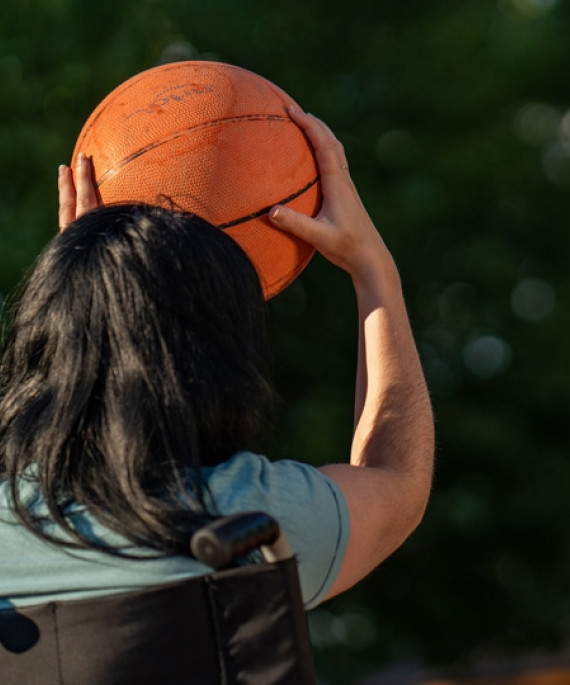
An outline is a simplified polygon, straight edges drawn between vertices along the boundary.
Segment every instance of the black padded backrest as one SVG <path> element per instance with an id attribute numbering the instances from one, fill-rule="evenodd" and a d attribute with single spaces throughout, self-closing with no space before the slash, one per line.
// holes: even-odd
<path id="1" fill-rule="evenodd" d="M 294 559 L 231 569 L 173 584 L 93 599 L 50 603 L 16 610 L 0 609 L 0 684 L 5 685 L 179 685 L 193 683 L 200 685 L 312 685 L 316 682 Z"/>

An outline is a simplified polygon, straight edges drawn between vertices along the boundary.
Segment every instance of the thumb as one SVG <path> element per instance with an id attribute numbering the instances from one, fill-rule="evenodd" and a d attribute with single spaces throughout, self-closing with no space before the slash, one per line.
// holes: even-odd
<path id="1" fill-rule="evenodd" d="M 268 216 L 271 222 L 276 228 L 292 233 L 303 240 L 312 244 L 317 232 L 318 226 L 318 222 L 314 219 L 297 211 L 282 205 L 275 205 L 269 212 Z"/>

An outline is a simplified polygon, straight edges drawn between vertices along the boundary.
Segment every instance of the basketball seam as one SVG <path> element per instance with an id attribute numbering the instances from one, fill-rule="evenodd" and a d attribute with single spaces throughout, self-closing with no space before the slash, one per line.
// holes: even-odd
<path id="1" fill-rule="evenodd" d="M 224 230 L 257 218 L 269 212 L 272 207 L 277 204 L 287 204 L 305 193 L 320 180 L 320 176 L 317 175 L 316 177 L 300 189 L 294 193 L 255 212 L 230 221 L 217 225 L 217 228 Z"/>
<path id="2" fill-rule="evenodd" d="M 127 165 L 142 155 L 150 151 L 179 138 L 185 135 L 217 126 L 221 124 L 230 123 L 238 123 L 244 121 L 264 121 L 268 120 L 294 123 L 287 117 L 282 115 L 272 114 L 251 114 L 217 119 L 194 126 L 188 127 L 169 136 L 153 142 L 122 159 L 118 164 L 104 172 L 96 182 L 97 188 L 101 187 L 108 179 L 112 177 Z"/>

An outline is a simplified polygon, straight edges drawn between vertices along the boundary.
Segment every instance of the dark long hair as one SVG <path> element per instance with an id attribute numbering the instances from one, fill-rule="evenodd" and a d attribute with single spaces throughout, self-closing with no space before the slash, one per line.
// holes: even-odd
<path id="1" fill-rule="evenodd" d="M 16 307 L 0 373 L 0 478 L 8 479 L 14 511 L 23 523 L 38 534 L 51 540 L 39 515 L 20 497 L 19 484 L 23 474 L 37 482 L 51 518 L 64 529 L 75 547 L 101 547 L 70 523 L 65 511 L 71 501 L 85 506 L 100 522 L 135 543 L 168 553 L 187 550 L 188 534 L 207 514 L 198 467 L 220 463 L 241 449 L 252 448 L 273 417 L 274 394 L 269 371 L 264 300 L 253 265 L 229 236 L 196 217 L 142 205 L 120 205 L 101 208 L 83 216 L 52 240 L 40 256 Z"/>

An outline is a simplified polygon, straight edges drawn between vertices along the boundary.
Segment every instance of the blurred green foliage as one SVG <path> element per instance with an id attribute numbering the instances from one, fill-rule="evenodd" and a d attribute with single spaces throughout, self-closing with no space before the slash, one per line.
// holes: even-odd
<path id="1" fill-rule="evenodd" d="M 404 547 L 362 584 L 310 615 L 322 681 L 346 684 L 392 661 L 433 664 L 466 663 L 478 653 L 511 653 L 559 646 L 569 639 L 570 569 L 568 422 L 570 415 L 569 302 L 570 212 L 570 4 L 565 0 L 492 0 L 377 2 L 366 0 L 291 0 L 283 5 L 265 0 L 104 0 L 89 4 L 73 0 L 3 0 L 0 19 L 0 294 L 9 292 L 56 228 L 56 168 L 69 160 L 81 124 L 101 98 L 132 74 L 171 59 L 218 59 L 255 70 L 285 88 L 303 107 L 325 119 L 343 141 L 361 195 L 398 262 L 437 417 L 439 457 L 433 497 L 425 521 Z M 295 284 L 271 302 L 278 380 L 283 399 L 282 423 L 267 450 L 271 457 L 305 459 L 316 464 L 346 460 L 350 446 L 356 337 L 354 303 L 349 279 L 317 256 Z"/>

